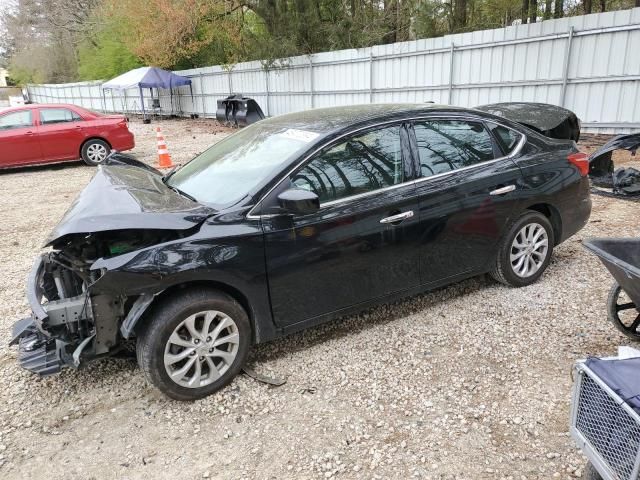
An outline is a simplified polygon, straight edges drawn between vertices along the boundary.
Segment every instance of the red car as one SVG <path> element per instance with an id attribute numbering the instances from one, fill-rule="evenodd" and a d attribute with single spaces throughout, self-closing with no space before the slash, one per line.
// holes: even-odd
<path id="1" fill-rule="evenodd" d="M 97 165 L 102 163 L 112 149 L 120 151 L 129 150 L 135 147 L 134 136 L 129 130 L 127 118 L 121 115 L 105 115 L 87 110 L 78 106 L 65 104 L 50 104 L 44 105 L 33 104 L 0 110 L 0 168 L 69 161 L 81 158 L 89 165 Z"/>

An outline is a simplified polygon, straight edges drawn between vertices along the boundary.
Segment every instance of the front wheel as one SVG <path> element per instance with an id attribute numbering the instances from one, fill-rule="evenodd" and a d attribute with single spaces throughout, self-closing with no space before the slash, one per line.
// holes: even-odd
<path id="1" fill-rule="evenodd" d="M 81 153 L 82 160 L 88 165 L 95 166 L 102 164 L 109 154 L 111 149 L 108 143 L 100 139 L 90 139 L 82 146 Z"/>
<path id="2" fill-rule="evenodd" d="M 500 282 L 513 287 L 520 287 L 529 285 L 537 281 L 546 269 L 550 261 L 555 241 L 553 229 L 547 217 L 537 211 L 526 211 L 513 224 L 501 243 L 495 261 L 494 266 L 490 273 L 493 278 Z"/>
<path id="3" fill-rule="evenodd" d="M 246 312 L 233 298 L 221 292 L 208 289 L 193 289 L 182 292 L 163 301 L 153 309 L 142 328 L 137 341 L 137 352 L 138 362 L 147 379 L 168 397 L 178 400 L 196 400 L 211 394 L 229 384 L 242 367 L 246 359 L 251 342 L 251 326 Z"/>

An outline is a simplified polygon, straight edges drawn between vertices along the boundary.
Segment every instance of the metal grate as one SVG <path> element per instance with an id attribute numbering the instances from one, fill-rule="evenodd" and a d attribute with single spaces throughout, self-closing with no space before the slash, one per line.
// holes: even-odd
<path id="1" fill-rule="evenodd" d="M 624 408 L 616 403 L 607 392 L 600 387 L 586 372 L 582 379 L 579 396 L 576 423 L 576 427 L 601 456 L 616 475 L 617 479 L 626 480 L 631 478 L 640 445 L 640 427 Z"/>

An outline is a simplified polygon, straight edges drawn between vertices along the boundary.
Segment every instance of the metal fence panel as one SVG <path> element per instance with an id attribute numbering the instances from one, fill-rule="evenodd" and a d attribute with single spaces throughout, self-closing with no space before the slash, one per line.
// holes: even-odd
<path id="1" fill-rule="evenodd" d="M 193 98 L 188 87 L 175 89 L 173 101 L 168 90 L 160 90 L 160 101 L 163 112 L 170 112 L 172 103 L 175 114 L 214 117 L 218 100 L 232 93 L 241 93 L 256 99 L 266 114 L 271 116 L 313 108 L 362 103 L 429 102 L 466 106 L 508 101 L 528 101 L 558 104 L 572 110 L 582 119 L 584 131 L 604 133 L 640 131 L 640 8 L 545 21 L 537 23 L 364 48 L 328 52 L 282 59 L 269 67 L 258 61 L 241 63 L 231 66 L 214 66 L 175 72 L 192 78 Z M 142 101 L 138 89 L 102 93 L 100 81 L 58 85 L 28 85 L 32 101 L 42 103 L 72 103 L 91 109 L 112 112 L 140 113 L 143 101 L 146 108 L 151 104 L 150 91 L 144 90 Z"/>

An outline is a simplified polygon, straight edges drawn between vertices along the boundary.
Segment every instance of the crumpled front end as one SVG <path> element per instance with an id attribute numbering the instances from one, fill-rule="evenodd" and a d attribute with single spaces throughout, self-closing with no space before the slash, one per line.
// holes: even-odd
<path id="1" fill-rule="evenodd" d="M 41 375 L 47 375 L 59 372 L 63 366 L 79 367 L 83 360 L 106 354 L 117 344 L 117 322 L 124 314 L 124 303 L 122 298 L 109 295 L 91 295 L 90 288 L 98 279 L 102 272 L 91 271 L 89 262 L 70 257 L 59 251 L 44 253 L 36 261 L 27 281 L 27 296 L 32 312 L 32 316 L 21 320 L 14 325 L 10 345 L 19 344 L 18 358 L 22 367 Z"/>

